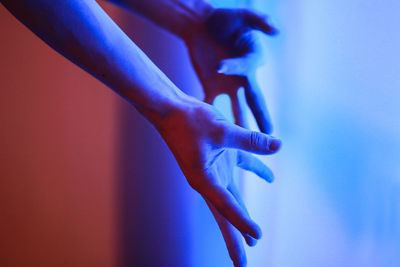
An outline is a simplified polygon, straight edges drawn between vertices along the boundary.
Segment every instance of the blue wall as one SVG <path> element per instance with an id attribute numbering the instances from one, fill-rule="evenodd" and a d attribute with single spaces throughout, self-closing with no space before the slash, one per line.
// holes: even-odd
<path id="1" fill-rule="evenodd" d="M 298 267 L 327 266 L 400 266 L 400 51 L 400 15 L 400 2 L 392 0 L 386 1 L 316 1 L 269 1 L 253 0 L 251 4 L 255 8 L 268 14 L 282 32 L 276 39 L 262 38 L 266 53 L 266 65 L 257 73 L 268 102 L 276 127 L 275 135 L 283 138 L 283 149 L 276 157 L 264 159 L 275 170 L 276 182 L 271 185 L 266 185 L 246 173 L 245 196 L 255 219 L 262 221 L 264 237 L 257 247 L 248 249 L 249 266 L 294 266 Z"/>

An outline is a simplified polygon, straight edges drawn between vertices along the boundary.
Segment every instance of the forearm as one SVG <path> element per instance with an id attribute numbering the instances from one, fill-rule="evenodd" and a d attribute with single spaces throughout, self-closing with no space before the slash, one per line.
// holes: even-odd
<path id="1" fill-rule="evenodd" d="M 185 38 L 190 32 L 195 31 L 196 27 L 204 21 L 209 13 L 213 10 L 213 6 L 206 0 L 107 0 L 114 3 L 115 3 L 144 17 L 175 35 L 181 38 Z"/>
<path id="2" fill-rule="evenodd" d="M 79 66 L 91 74 L 133 104 L 143 114 L 152 121 L 161 119 L 173 108 L 178 105 L 187 98 L 146 56 L 120 29 L 95 1 L 69 0 L 70 1 L 54 0 L 6 0 L 2 2 L 16 17 L 53 48 Z"/>

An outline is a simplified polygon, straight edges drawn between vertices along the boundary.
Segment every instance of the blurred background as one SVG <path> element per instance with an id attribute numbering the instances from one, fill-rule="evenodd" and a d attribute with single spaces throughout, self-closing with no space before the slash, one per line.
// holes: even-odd
<path id="1" fill-rule="evenodd" d="M 389 267 L 400 266 L 400 63 L 399 0 L 276 1 L 254 0 L 233 1 L 214 0 L 215 4 L 222 7 L 250 7 L 267 14 L 280 31 L 280 35 L 273 38 L 260 36 L 265 53 L 265 64 L 257 73 L 275 125 L 275 135 L 283 139 L 282 151 L 273 157 L 261 157 L 274 171 L 276 179 L 273 184 L 267 184 L 250 173 L 242 173 L 243 193 L 251 215 L 261 225 L 264 235 L 256 247 L 247 249 L 248 265 L 260 267 L 330 267 L 353 266 Z M 0 6 L 0 193 L 0 266 L 203 266 L 218 267 L 231 265 L 222 237 L 212 216 L 201 197 L 189 187 L 170 152 L 156 131 L 133 108 L 104 86 L 52 50 Z M 144 20 L 106 3 L 99 2 L 122 28 L 173 81 L 180 89 L 201 99 L 202 90 L 189 62 L 186 50 L 181 41 Z M 222 96 L 215 105 L 229 116 L 229 104 Z M 256 129 L 250 112 L 247 116 L 251 126 Z"/>

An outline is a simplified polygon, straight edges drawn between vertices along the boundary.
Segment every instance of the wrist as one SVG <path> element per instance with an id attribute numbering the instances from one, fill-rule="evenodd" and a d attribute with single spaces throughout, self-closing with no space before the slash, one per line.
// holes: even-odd
<path id="1" fill-rule="evenodd" d="M 150 118 L 149 119 L 153 125 L 161 135 L 166 141 L 183 127 L 187 127 L 192 124 L 197 117 L 197 116 L 193 114 L 197 114 L 199 110 L 203 109 L 206 104 L 202 102 L 191 96 L 186 95 L 171 104 L 166 112 L 164 112 L 162 117 L 159 116 Z"/>
<path id="2" fill-rule="evenodd" d="M 159 129 L 164 127 L 166 121 L 175 114 L 181 113 L 190 108 L 198 100 L 184 93 L 174 86 L 174 87 L 169 90 L 164 90 L 164 92 L 169 92 L 162 96 L 152 97 L 147 105 L 139 105 L 133 102 L 135 107 L 149 122 L 153 124 L 155 128 Z"/>

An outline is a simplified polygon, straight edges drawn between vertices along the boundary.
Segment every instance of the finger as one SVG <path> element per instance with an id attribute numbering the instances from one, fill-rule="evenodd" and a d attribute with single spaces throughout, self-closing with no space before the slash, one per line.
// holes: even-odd
<path id="1" fill-rule="evenodd" d="M 272 171 L 260 160 L 254 156 L 249 153 L 242 151 L 238 151 L 237 156 L 237 166 L 241 168 L 252 172 L 259 176 L 261 178 L 270 183 L 274 180 L 274 176 Z"/>
<path id="2" fill-rule="evenodd" d="M 261 132 L 269 134 L 273 132 L 273 128 L 267 107 L 265 103 L 264 97 L 255 79 L 256 78 L 248 78 L 244 83 L 245 93 L 247 102 L 249 107 L 252 111 L 253 114 L 259 127 Z"/>
<path id="3" fill-rule="evenodd" d="M 257 244 L 258 241 L 250 236 L 246 234 L 241 233 L 243 234 L 241 235 L 243 235 L 248 246 L 253 247 Z"/>
<path id="4" fill-rule="evenodd" d="M 246 213 L 248 217 L 250 217 L 249 213 L 238 189 L 237 186 L 233 185 L 234 186 L 229 186 L 228 189 L 232 194 L 235 198 L 236 200 L 245 212 Z M 252 247 L 253 246 L 254 246 L 257 244 L 257 240 L 248 235 L 244 233 L 241 233 L 245 239 L 247 244 Z"/>
<path id="5" fill-rule="evenodd" d="M 231 58 L 225 59 L 221 61 L 221 64 L 218 70 L 218 73 L 228 75 L 236 75 L 245 76 L 249 74 L 254 68 L 249 64 L 249 61 L 247 57 L 240 57 L 238 58 Z"/>
<path id="6" fill-rule="evenodd" d="M 235 148 L 258 154 L 272 154 L 278 151 L 281 145 L 280 139 L 255 131 L 248 130 L 233 124 L 225 124 L 225 136 L 224 143 L 225 147 Z"/>
<path id="7" fill-rule="evenodd" d="M 208 186 L 206 192 L 202 193 L 203 197 L 210 201 L 219 212 L 237 229 L 241 232 L 245 233 L 256 239 L 261 238 L 261 229 L 255 222 L 250 219 L 237 202 L 233 196 L 229 191 L 222 187 L 214 184 Z"/>
<path id="8" fill-rule="evenodd" d="M 233 115 L 235 122 L 235 124 L 245 128 L 248 128 L 246 127 L 247 125 L 246 120 L 244 115 L 245 110 L 244 109 L 244 103 L 239 99 L 239 95 L 240 90 L 237 90 L 239 91 L 234 93 L 230 96 L 231 102 Z"/>
<path id="9" fill-rule="evenodd" d="M 247 261 L 245 252 L 239 231 L 232 226 L 218 211 L 210 202 L 206 200 L 207 204 L 214 216 L 217 222 L 222 234 L 231 259 L 233 262 L 235 267 L 246 266 Z"/>
<path id="10" fill-rule="evenodd" d="M 256 52 L 248 54 L 246 56 L 240 57 L 230 58 L 222 60 L 219 67 L 217 71 L 218 73 L 228 75 L 247 76 L 254 72 L 259 65 L 261 65 L 261 56 L 259 52 Z"/>
<path id="11" fill-rule="evenodd" d="M 267 17 L 266 15 L 261 15 L 249 10 L 242 10 L 242 14 L 245 24 L 249 27 L 256 30 L 259 30 L 269 35 L 274 35 L 278 34 L 278 30 L 268 22 Z"/>

